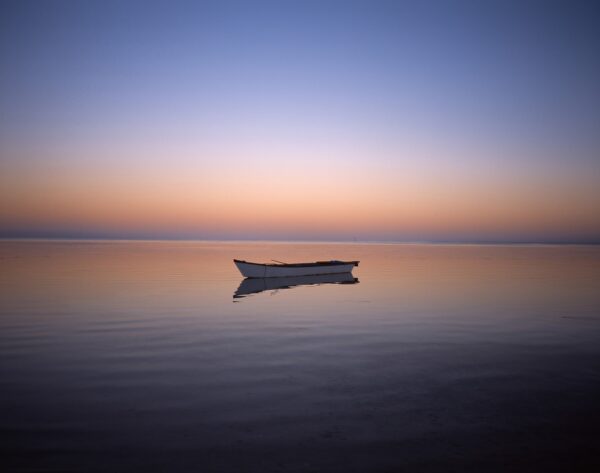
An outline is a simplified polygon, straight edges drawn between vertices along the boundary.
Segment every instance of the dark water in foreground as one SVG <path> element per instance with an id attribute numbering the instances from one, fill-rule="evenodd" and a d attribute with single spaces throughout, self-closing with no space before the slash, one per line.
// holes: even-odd
<path id="1" fill-rule="evenodd" d="M 274 244 L 220 243 L 0 242 L 0 458 L 2 471 L 390 472 L 402 471 L 600 471 L 600 247 Z M 251 260 L 361 259 L 356 283 L 311 285 L 265 291 L 234 299 L 242 280 L 231 260 L 235 257 Z"/>

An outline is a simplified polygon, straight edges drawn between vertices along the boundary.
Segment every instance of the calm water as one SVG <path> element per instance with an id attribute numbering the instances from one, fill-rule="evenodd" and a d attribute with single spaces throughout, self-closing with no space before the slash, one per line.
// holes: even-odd
<path id="1" fill-rule="evenodd" d="M 390 472 L 404 471 L 600 471 L 600 246 L 487 246 L 121 242 L 0 242 L 0 459 L 6 471 Z M 258 261 L 279 260 L 360 259 L 353 282 L 274 288 L 234 298 L 242 279 L 231 261 L 233 257 Z"/>

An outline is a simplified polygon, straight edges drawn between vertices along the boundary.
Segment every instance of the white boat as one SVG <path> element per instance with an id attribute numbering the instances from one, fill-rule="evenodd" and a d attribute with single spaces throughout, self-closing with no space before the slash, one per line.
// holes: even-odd
<path id="1" fill-rule="evenodd" d="M 234 259 L 233 261 L 243 276 L 249 278 L 267 278 L 274 277 L 305 276 L 327 274 L 350 273 L 355 266 L 358 266 L 359 261 L 323 261 L 308 263 L 281 263 L 273 264 L 255 263 Z"/>
<path id="2" fill-rule="evenodd" d="M 329 284 L 356 284 L 359 282 L 358 278 L 353 277 L 351 273 L 347 272 L 346 273 L 328 274 L 305 276 L 271 277 L 272 278 L 247 278 L 243 279 L 233 296 L 234 299 L 242 298 L 251 294 L 255 294 L 265 291 L 274 291 L 282 289 L 288 289 L 300 286 L 313 286 Z"/>

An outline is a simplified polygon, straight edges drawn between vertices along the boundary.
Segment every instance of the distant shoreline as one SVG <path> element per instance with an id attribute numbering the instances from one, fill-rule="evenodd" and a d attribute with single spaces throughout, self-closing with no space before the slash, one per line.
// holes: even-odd
<path id="1" fill-rule="evenodd" d="M 282 240 L 256 239 L 180 239 L 158 238 L 118 238 L 52 237 L 0 237 L 0 242 L 37 242 L 90 243 L 94 242 L 99 243 L 105 242 L 110 243 L 133 243 L 137 242 L 144 243 L 208 243 L 231 244 L 262 244 L 266 243 L 273 244 L 333 244 L 356 245 L 425 245 L 488 246 L 599 246 L 600 241 L 504 241 L 500 240 L 496 241 L 459 241 L 445 240 L 433 241 L 423 240 L 419 241 L 385 240 Z"/>

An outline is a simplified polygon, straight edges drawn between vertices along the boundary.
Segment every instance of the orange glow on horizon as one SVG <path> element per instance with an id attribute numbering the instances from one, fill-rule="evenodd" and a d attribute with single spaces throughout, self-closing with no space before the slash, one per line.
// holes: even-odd
<path id="1" fill-rule="evenodd" d="M 55 227 L 120 230 L 132 232 L 195 232 L 200 236 L 213 233 L 228 234 L 234 238 L 252 234 L 294 235 L 311 238 L 321 235 L 384 235 L 388 238 L 408 234 L 457 234 L 498 235 L 514 233 L 576 232 L 587 235 L 600 234 L 600 196 L 593 178 L 583 176 L 571 180 L 549 176 L 516 179 L 508 173 L 485 176 L 465 175 L 464 170 L 439 169 L 434 172 L 430 168 L 401 170 L 375 166 L 363 168 L 350 164 L 340 171 L 313 166 L 281 166 L 276 173 L 269 169 L 269 163 L 258 163 L 250 173 L 251 166 L 236 168 L 223 165 L 187 173 L 164 166 L 149 166 L 142 169 L 113 167 L 90 169 L 13 169 L 0 177 L 0 222 L 5 226 L 33 228 Z"/>

